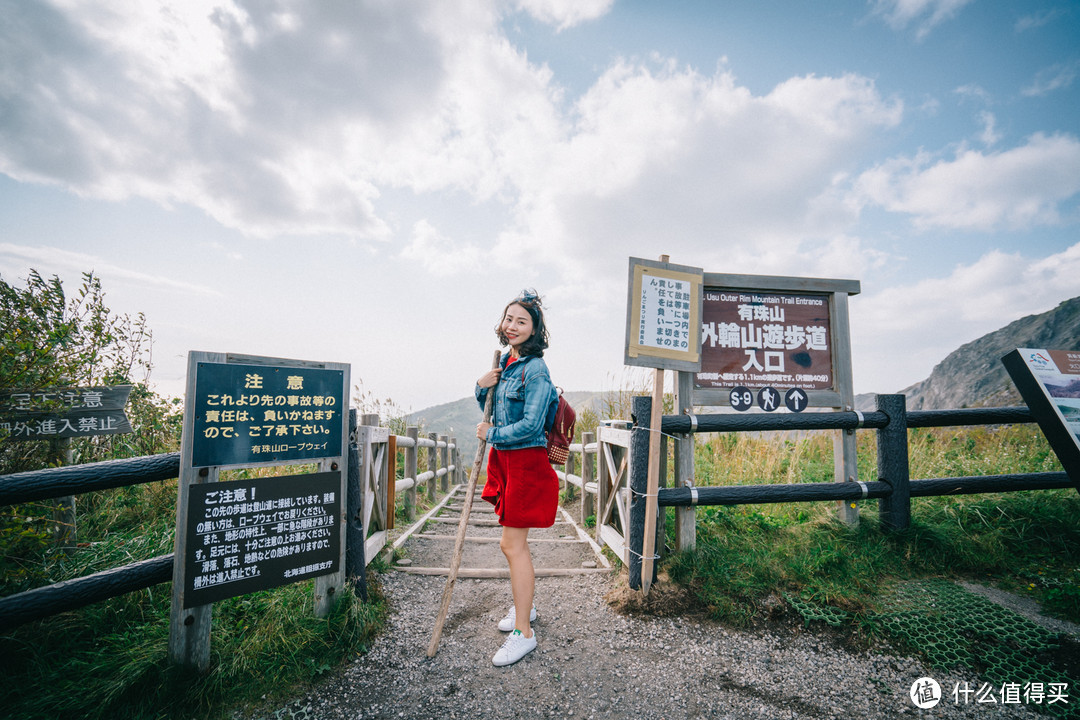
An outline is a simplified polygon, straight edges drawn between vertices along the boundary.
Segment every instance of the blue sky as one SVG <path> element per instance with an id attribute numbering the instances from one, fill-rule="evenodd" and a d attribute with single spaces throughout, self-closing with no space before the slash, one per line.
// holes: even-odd
<path id="1" fill-rule="evenodd" d="M 145 314 L 155 334 L 153 383 L 165 394 L 180 394 L 188 350 L 221 351 L 348 363 L 364 390 L 413 411 L 466 396 L 490 360 L 497 314 L 524 287 L 536 287 L 545 298 L 554 338 L 547 359 L 558 384 L 570 390 L 612 389 L 641 380 L 623 366 L 627 258 L 669 255 L 674 262 L 718 272 L 858 279 L 863 292 L 850 300 L 855 392 L 893 392 L 924 378 L 951 350 L 994 329 L 1080 294 L 1080 5 L 1060 0 L 1003 3 L 986 0 L 834 0 L 826 2 L 639 2 L 604 0 L 337 2 L 187 0 L 183 2 L 0 1 L 0 277 L 19 285 L 31 267 L 75 287 L 84 269 L 100 275 L 113 311 Z"/>

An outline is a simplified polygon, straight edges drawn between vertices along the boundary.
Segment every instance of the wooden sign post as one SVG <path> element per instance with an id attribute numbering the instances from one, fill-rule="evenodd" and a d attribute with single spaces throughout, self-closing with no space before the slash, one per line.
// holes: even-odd
<path id="1" fill-rule="evenodd" d="M 648 468 L 643 539 L 640 555 L 641 565 L 641 590 L 648 595 L 654 576 L 660 458 L 660 432 L 662 416 L 665 369 L 697 372 L 701 361 L 701 315 L 703 270 L 696 268 L 670 264 L 668 255 L 663 255 L 658 262 L 630 257 L 626 342 L 624 364 L 654 368 L 648 458 Z M 635 584 L 632 576 L 631 587 Z"/>
<path id="2" fill-rule="evenodd" d="M 231 354 L 194 352 L 189 353 L 186 399 L 182 433 L 168 657 L 172 663 L 205 672 L 209 667 L 212 602 L 313 577 L 316 615 L 327 616 L 345 582 L 346 482 L 348 468 L 349 364 L 299 361 Z M 217 482 L 222 467 L 269 467 L 316 463 L 316 473 Z"/>

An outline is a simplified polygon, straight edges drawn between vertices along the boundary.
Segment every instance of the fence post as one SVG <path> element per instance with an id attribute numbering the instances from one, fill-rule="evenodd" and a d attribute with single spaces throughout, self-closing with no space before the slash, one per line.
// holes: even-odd
<path id="1" fill-rule="evenodd" d="M 661 558 L 666 556 L 666 519 L 667 513 L 666 508 L 657 506 L 657 516 L 655 528 L 655 538 L 657 550 L 656 554 Z M 660 450 L 658 485 L 658 489 L 668 487 L 668 436 L 660 435 Z M 656 564 L 654 561 L 654 570 Z"/>
<path id="2" fill-rule="evenodd" d="M 438 438 L 436 433 L 429 433 L 428 438 L 433 446 L 427 449 L 427 459 L 428 471 L 432 473 L 432 477 L 427 484 L 427 493 L 429 501 L 434 502 L 436 498 L 437 451 L 437 442 Z"/>
<path id="3" fill-rule="evenodd" d="M 646 497 L 648 490 L 648 471 L 652 400 L 652 396 L 634 396 L 632 410 L 634 422 L 630 442 L 629 474 L 630 490 L 630 521 L 626 539 L 628 548 L 629 572 L 629 587 L 634 590 L 640 590 L 643 584 L 642 573 L 642 560 L 645 552 L 653 553 L 655 548 L 643 549 L 646 514 Z M 655 563 L 653 568 L 654 574 L 656 569 Z"/>
<path id="4" fill-rule="evenodd" d="M 694 465 L 694 456 L 696 444 L 694 433 L 677 434 L 674 444 L 674 476 L 672 485 L 676 488 L 693 487 L 695 478 Z M 675 507 L 675 548 L 677 552 L 694 550 L 696 546 L 696 508 L 692 505 L 687 507 Z M 676 413 L 693 413 L 692 394 L 693 373 L 677 372 Z"/>
<path id="5" fill-rule="evenodd" d="M 456 436 L 450 436 L 448 439 L 449 444 L 447 449 L 449 465 L 454 468 L 451 477 L 451 484 L 455 485 L 459 484 L 460 466 L 458 459 L 457 443 Z"/>
<path id="6" fill-rule="evenodd" d="M 347 488 L 346 565 L 346 578 L 352 585 L 358 596 L 367 601 L 365 543 L 363 513 L 365 490 L 361 473 L 361 460 L 358 442 L 357 410 L 349 409 L 349 434 Z"/>
<path id="7" fill-rule="evenodd" d="M 52 534 L 57 549 L 69 554 L 76 549 L 77 543 L 75 496 L 71 495 L 57 498 L 52 501 L 54 508 Z M 58 466 L 69 466 L 73 464 L 73 455 L 71 438 L 50 439 L 50 452 Z"/>
<path id="8" fill-rule="evenodd" d="M 413 479 L 413 486 L 406 491 L 405 502 L 406 515 L 409 521 L 415 520 L 416 513 L 417 491 L 415 479 L 417 475 L 417 461 L 419 448 L 418 443 L 418 426 L 407 426 L 405 435 L 412 440 L 412 447 L 405 447 L 405 465 L 404 476 Z"/>
<path id="9" fill-rule="evenodd" d="M 566 462 L 564 466 L 564 473 L 563 488 L 565 501 L 569 502 L 573 500 L 575 496 L 575 486 L 569 479 L 570 475 L 573 474 L 575 463 L 575 453 L 572 449 L 568 454 Z"/>
<path id="10" fill-rule="evenodd" d="M 594 482 L 593 459 L 586 449 L 588 445 L 595 443 L 595 433 L 587 432 L 582 434 L 582 444 L 583 448 L 581 466 L 582 489 L 581 508 L 581 523 L 584 528 L 586 524 L 586 518 L 591 515 L 595 516 L 596 495 L 586 489 L 587 483 Z"/>
<path id="11" fill-rule="evenodd" d="M 437 462 L 438 466 L 446 470 L 440 480 L 440 492 L 444 494 L 449 491 L 449 440 L 447 435 L 439 435 L 437 441 L 442 444 L 442 447 L 437 447 Z"/>
<path id="12" fill-rule="evenodd" d="M 879 500 L 879 519 L 883 528 L 888 531 L 906 530 L 910 524 L 910 488 L 906 399 L 903 394 L 877 395 L 877 410 L 888 414 L 889 422 L 885 427 L 877 430 L 878 480 L 886 482 L 893 488 L 891 494 Z"/>

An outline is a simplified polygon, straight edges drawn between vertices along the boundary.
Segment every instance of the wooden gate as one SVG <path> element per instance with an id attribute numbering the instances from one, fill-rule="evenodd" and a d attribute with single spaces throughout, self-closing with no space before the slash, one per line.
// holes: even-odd
<path id="1" fill-rule="evenodd" d="M 629 492 L 631 431 L 625 427 L 625 423 L 620 423 L 621 427 L 598 427 L 597 480 L 597 499 L 596 540 L 606 545 L 627 565 L 628 559 L 626 539 L 630 525 L 630 499 Z"/>

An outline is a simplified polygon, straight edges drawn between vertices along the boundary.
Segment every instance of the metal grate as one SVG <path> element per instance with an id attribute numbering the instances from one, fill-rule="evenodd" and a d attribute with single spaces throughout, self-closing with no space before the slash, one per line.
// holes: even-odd
<path id="1" fill-rule="evenodd" d="M 1076 682 L 1054 667 L 1049 655 L 1061 645 L 1056 634 L 987 599 L 969 592 L 949 581 L 934 579 L 907 582 L 899 585 L 894 593 L 883 600 L 880 611 L 866 614 L 865 621 L 904 647 L 920 654 L 933 669 L 948 670 L 960 667 L 977 671 L 992 683 L 1070 683 L 1070 705 L 1039 706 L 1047 713 L 1061 717 L 1080 717 L 1080 707 L 1076 707 Z M 818 605 L 803 598 L 784 595 L 806 622 L 819 621 L 834 626 L 841 626 L 855 618 L 852 613 L 836 608 Z"/>

